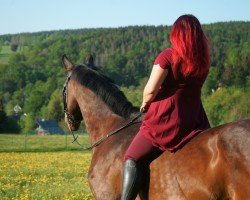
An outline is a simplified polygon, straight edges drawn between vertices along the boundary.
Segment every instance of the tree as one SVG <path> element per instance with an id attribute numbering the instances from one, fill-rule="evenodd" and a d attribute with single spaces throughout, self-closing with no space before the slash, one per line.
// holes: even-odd
<path id="1" fill-rule="evenodd" d="M 141 96 L 143 88 L 140 83 L 148 77 L 150 72 L 156 55 L 162 50 L 170 46 L 168 38 L 169 37 L 170 27 L 160 26 L 133 26 L 120 28 L 90 29 L 44 32 L 27 34 L 11 35 L 0 35 L 0 44 L 8 45 L 16 43 L 19 51 L 20 45 L 26 47 L 20 52 L 11 54 L 7 64 L 1 64 L 0 69 L 0 91 L 4 96 L 4 110 L 8 116 L 13 114 L 13 108 L 17 103 L 22 106 L 25 112 L 37 117 L 51 118 L 60 119 L 64 113 L 61 111 L 62 103 L 60 91 L 65 80 L 65 75 L 64 70 L 61 64 L 61 57 L 65 52 L 71 60 L 76 64 L 81 63 L 87 54 L 92 53 L 96 59 L 96 65 L 101 67 L 107 76 L 115 80 L 116 84 L 120 85 L 130 101 L 135 105 L 140 106 Z M 203 26 L 211 47 L 211 54 L 212 66 L 208 77 L 203 88 L 203 97 L 204 103 L 207 107 L 209 116 L 214 124 L 219 124 L 232 120 L 241 118 L 249 113 L 247 109 L 243 109 L 249 99 L 247 89 L 250 82 L 250 45 L 249 41 L 250 27 L 250 22 L 227 22 L 223 23 L 216 23 Z M 223 95 L 217 90 L 218 86 L 222 87 Z M 242 97 L 233 100 L 240 93 Z M 234 105 L 235 111 L 230 107 L 230 104 Z M 229 109 L 228 113 L 224 108 Z M 213 89 L 216 93 L 211 93 Z M 231 117 L 235 113 L 235 117 Z M 233 89 L 228 88 L 235 88 L 233 93 Z"/>
<path id="2" fill-rule="evenodd" d="M 18 47 L 18 44 L 16 43 L 11 43 L 10 49 L 14 52 L 16 52 Z"/>
<path id="3" fill-rule="evenodd" d="M 20 119 L 20 126 L 22 130 L 22 132 L 24 132 L 25 133 L 34 131 L 36 124 L 36 122 L 34 116 L 31 114 L 25 114 L 27 115 L 22 115 L 22 117 Z"/>
<path id="4" fill-rule="evenodd" d="M 203 95 L 206 96 L 210 95 L 211 93 L 217 89 L 218 85 L 218 72 L 217 68 L 213 67 L 210 67 L 209 74 L 202 88 Z"/>
<path id="5" fill-rule="evenodd" d="M 32 113 L 35 116 L 39 116 L 41 107 L 44 105 L 46 105 L 48 101 L 48 97 L 46 96 L 50 95 L 47 90 L 46 85 L 45 83 L 41 81 L 37 81 L 33 86 L 33 84 L 29 84 L 26 89 L 26 99 L 24 105 L 24 112 L 28 113 Z"/>
<path id="6" fill-rule="evenodd" d="M 5 128 L 4 129 L 5 125 L 4 123 L 6 122 L 7 118 L 6 113 L 2 110 L 0 110 L 0 132 L 3 132 Z"/>
<path id="7" fill-rule="evenodd" d="M 245 118 L 250 116 L 250 102 L 249 100 L 250 96 L 250 92 L 249 88 L 247 89 L 241 89 L 233 87 L 229 87 L 231 88 L 218 88 L 212 95 L 208 96 L 204 102 L 204 106 L 208 116 L 209 120 L 213 127 L 214 126 L 215 126 L 239 119 Z"/>
<path id="8" fill-rule="evenodd" d="M 47 119 L 54 119 L 58 121 L 60 121 L 63 117 L 64 116 L 63 111 L 62 101 L 61 92 L 59 89 L 56 89 L 52 94 L 49 102 L 47 106 L 43 108 L 42 112 L 42 116 Z"/>
<path id="9" fill-rule="evenodd" d="M 0 133 L 19 133 L 20 129 L 19 125 L 18 125 L 17 121 L 16 121 L 10 117 L 8 117 L 4 111 L 0 110 Z"/>

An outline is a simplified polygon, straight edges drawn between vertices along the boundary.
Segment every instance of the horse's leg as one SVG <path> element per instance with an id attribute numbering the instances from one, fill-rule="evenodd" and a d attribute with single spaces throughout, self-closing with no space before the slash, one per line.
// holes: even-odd
<path id="1" fill-rule="evenodd" d="M 123 167 L 122 156 L 115 156 L 107 154 L 104 156 L 102 152 L 103 152 L 101 148 L 99 154 L 95 152 L 94 155 L 93 153 L 91 164 L 89 169 L 88 178 L 89 183 L 92 193 L 96 200 L 119 200 L 120 198 L 121 189 L 122 177 L 122 173 Z"/>
<path id="2" fill-rule="evenodd" d="M 113 183 L 117 181 L 120 185 L 121 179 L 118 175 L 117 172 L 117 170 L 111 170 L 113 172 L 108 172 L 110 170 L 105 170 L 104 169 L 104 174 L 103 172 L 99 172 L 99 173 L 96 177 L 96 173 L 95 170 L 91 170 L 89 174 L 89 183 L 92 193 L 96 200 L 119 200 L 120 198 L 120 193 L 116 187 L 117 184 L 115 184 Z M 96 168 L 97 166 L 93 167 Z M 115 179 L 116 177 L 116 181 Z"/>

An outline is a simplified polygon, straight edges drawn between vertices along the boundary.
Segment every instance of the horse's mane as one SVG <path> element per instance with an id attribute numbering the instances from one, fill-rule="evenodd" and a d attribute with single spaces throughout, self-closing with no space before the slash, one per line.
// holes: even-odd
<path id="1" fill-rule="evenodd" d="M 79 83 L 88 88 L 92 91 L 105 102 L 110 109 L 116 114 L 126 119 L 130 117 L 131 114 L 139 111 L 138 108 L 134 107 L 127 99 L 124 94 L 112 80 L 106 76 L 99 70 L 97 68 L 93 69 L 90 68 L 85 65 L 76 65 L 73 70 L 71 75 L 72 79 L 74 79 Z"/>

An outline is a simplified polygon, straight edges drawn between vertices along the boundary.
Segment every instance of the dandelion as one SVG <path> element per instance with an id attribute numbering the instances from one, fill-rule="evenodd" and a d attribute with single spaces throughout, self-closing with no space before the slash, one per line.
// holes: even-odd
<path id="1" fill-rule="evenodd" d="M 91 200 L 93 199 L 87 181 L 87 174 L 90 161 L 90 153 L 74 152 L 61 152 L 59 153 L 0 153 L 0 183 L 1 187 L 0 194 L 0 199 L 20 199 L 24 200 L 29 199 L 80 199 Z"/>

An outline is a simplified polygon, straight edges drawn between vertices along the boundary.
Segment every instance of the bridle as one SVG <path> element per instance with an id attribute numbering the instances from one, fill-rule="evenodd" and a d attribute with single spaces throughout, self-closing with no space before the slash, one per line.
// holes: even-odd
<path id="1" fill-rule="evenodd" d="M 69 129 L 73 137 L 73 139 L 72 143 L 76 143 L 77 144 L 84 150 L 89 150 L 95 147 L 96 147 L 104 141 L 106 140 L 113 135 L 117 134 L 117 133 L 126 128 L 134 124 L 142 122 L 140 121 L 136 121 L 137 119 L 141 117 L 142 113 L 140 112 L 136 114 L 134 118 L 133 118 L 129 121 L 123 126 L 106 135 L 105 135 L 95 142 L 95 143 L 88 147 L 84 147 L 83 145 L 79 143 L 78 139 L 78 135 L 76 136 L 73 132 L 71 128 L 72 125 L 78 125 L 80 124 L 82 119 L 76 119 L 68 110 L 67 104 L 67 100 L 68 82 L 70 81 L 71 75 L 73 73 L 69 72 L 66 80 L 63 87 L 63 101 L 64 113 L 66 114 L 67 120 L 69 124 Z"/>
<path id="2" fill-rule="evenodd" d="M 63 99 L 64 113 L 66 114 L 68 123 L 70 124 L 68 125 L 77 125 L 81 123 L 81 120 L 77 119 L 75 119 L 75 117 L 68 111 L 67 104 L 67 97 L 68 83 L 71 77 L 71 72 L 69 72 L 67 76 L 67 78 L 63 87 Z"/>
<path id="3" fill-rule="evenodd" d="M 68 87 L 68 83 L 70 80 L 72 72 L 68 72 L 66 81 L 65 82 L 63 88 L 63 102 L 64 112 L 66 115 L 68 124 L 70 125 L 68 126 L 71 133 L 73 137 L 73 139 L 72 143 L 76 143 L 80 146 L 84 148 L 83 145 L 80 144 L 78 140 L 78 136 L 75 136 L 75 135 L 72 130 L 71 127 L 73 125 L 79 125 L 81 122 L 82 121 L 78 119 L 74 119 L 76 118 L 68 111 L 67 102 L 67 95 Z"/>

